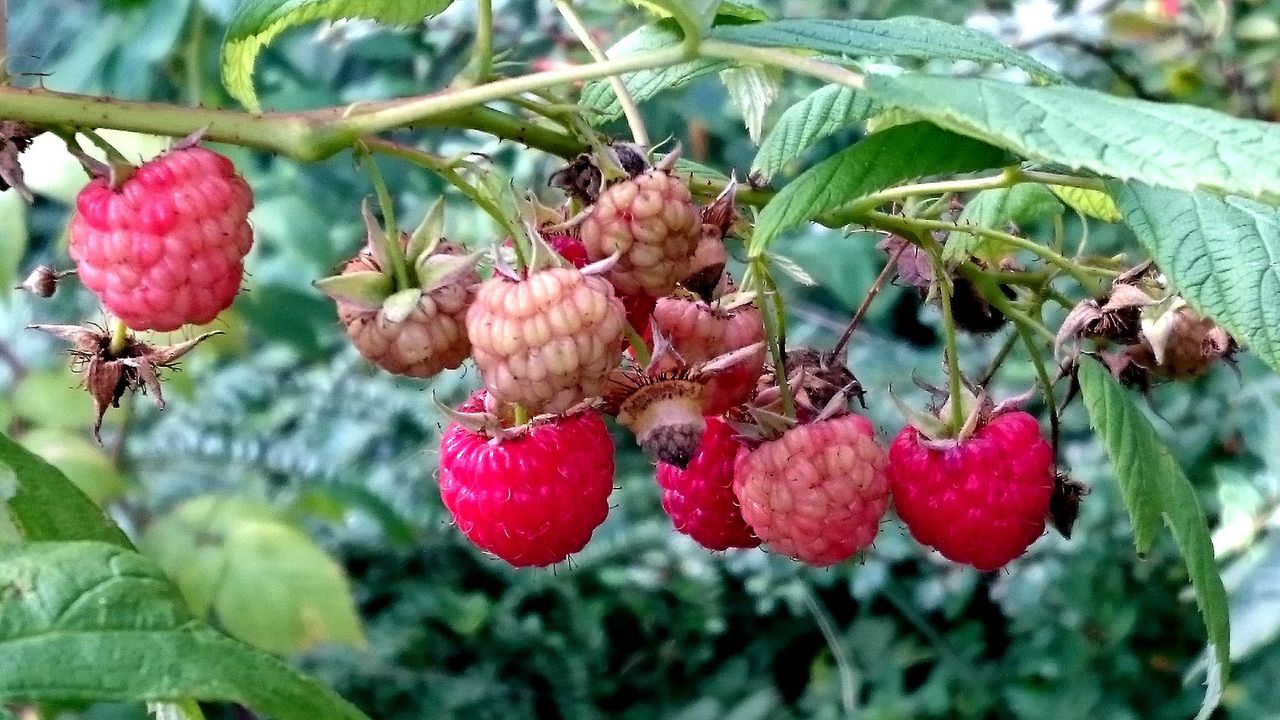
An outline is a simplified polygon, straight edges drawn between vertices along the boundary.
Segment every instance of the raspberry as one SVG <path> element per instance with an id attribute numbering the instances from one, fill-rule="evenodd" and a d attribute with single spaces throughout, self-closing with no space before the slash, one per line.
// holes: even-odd
<path id="1" fill-rule="evenodd" d="M 903 429 L 891 444 L 888 470 L 896 511 L 918 542 L 937 549 L 945 558 L 972 566 L 984 572 L 998 569 L 1021 555 L 1043 532 L 1054 484 L 1052 447 L 1041 436 L 1039 424 L 1033 416 L 1019 410 L 997 415 L 967 439 L 952 442 L 952 447 L 930 447 L 917 429 L 910 426 Z"/>
<path id="2" fill-rule="evenodd" d="M 670 296 L 658 299 L 652 321 L 658 332 L 670 342 L 672 347 L 687 366 L 711 360 L 724 354 L 765 340 L 763 321 L 757 308 L 750 304 L 734 306 L 721 303 L 708 303 L 687 297 Z M 762 374 L 766 350 L 762 345 L 759 351 L 748 358 L 714 374 L 706 383 L 703 395 L 703 413 L 709 415 L 720 414 L 746 401 L 754 390 Z"/>
<path id="3" fill-rule="evenodd" d="M 585 275 L 575 269 L 553 268 L 534 272 L 525 280 L 515 281 L 499 275 L 482 284 L 466 317 L 467 332 L 472 344 L 473 355 L 489 392 L 500 402 L 521 404 L 532 414 L 563 412 L 583 399 L 599 395 L 610 372 L 619 365 L 625 318 L 623 306 L 605 279 Z"/>
<path id="4" fill-rule="evenodd" d="M 601 416 L 593 410 L 536 422 L 511 437 L 497 439 L 452 422 L 442 438 L 440 462 L 440 495 L 459 529 L 472 543 L 517 567 L 543 566 L 559 562 L 585 546 L 595 529 L 605 520 L 614 477 L 614 453 L 611 439 Z M 461 407 L 464 412 L 478 412 L 484 408 L 479 395 Z"/>
<path id="5" fill-rule="evenodd" d="M 708 416 L 700 444 L 686 470 L 662 462 L 657 467 L 657 480 L 663 490 L 662 507 L 671 518 L 676 530 L 687 535 L 709 550 L 756 547 L 761 542 L 744 520 L 733 490 L 734 464 L 737 453 L 742 448 L 732 427 L 721 418 Z"/>
<path id="6" fill-rule="evenodd" d="M 657 298 L 670 293 L 678 281 L 688 275 L 689 263 L 701 236 L 701 220 L 686 185 L 662 170 L 654 168 L 633 179 L 617 183 L 602 192 L 581 226 L 581 238 L 593 262 L 620 252 L 620 260 L 607 276 L 621 296 L 644 294 Z"/>
<path id="7" fill-rule="evenodd" d="M 202 147 L 173 150 L 139 167 L 133 175 L 114 190 L 105 178 L 94 179 L 80 192 L 70 230 L 70 252 L 81 280 L 102 302 L 108 310 L 134 330 L 173 331 L 187 324 L 207 324 L 230 305 L 241 285 L 244 257 L 251 248 L 253 234 L 247 216 L 254 203 L 250 188 L 237 173 L 228 158 Z"/>
<path id="8" fill-rule="evenodd" d="M 580 269 L 586 266 L 589 262 L 586 249 L 580 240 L 568 235 L 558 233 L 545 236 L 547 244 L 574 267 Z"/>
<path id="9" fill-rule="evenodd" d="M 481 281 L 473 269 L 422 293 L 406 314 L 404 309 L 389 310 L 385 305 L 372 309 L 350 302 L 338 302 L 339 318 L 353 344 L 366 359 L 390 373 L 422 378 L 431 377 L 444 370 L 458 368 L 470 354 L 471 347 L 467 337 L 464 321 L 465 314 L 474 296 L 474 286 Z M 382 270 L 371 254 L 363 253 L 344 267 L 343 274 Z M 463 255 L 463 248 L 442 241 L 428 258 Z"/>
<path id="10" fill-rule="evenodd" d="M 734 489 L 744 518 L 760 539 L 774 550 L 816 567 L 839 563 L 870 545 L 878 532 L 879 524 L 888 507 L 889 489 L 885 473 L 886 459 L 883 450 L 876 444 L 871 424 L 859 416 L 848 415 L 791 428 L 778 439 L 766 442 L 753 451 L 740 450 L 735 466 Z"/>

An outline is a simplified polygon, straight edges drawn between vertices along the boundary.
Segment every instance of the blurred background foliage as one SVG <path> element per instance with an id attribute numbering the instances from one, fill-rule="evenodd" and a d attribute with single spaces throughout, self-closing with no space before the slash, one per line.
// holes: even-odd
<path id="1" fill-rule="evenodd" d="M 302 663 L 376 718 L 989 718 L 1190 718 L 1200 698 L 1202 629 L 1170 542 L 1138 560 L 1114 484 L 1077 406 L 1064 418 L 1064 455 L 1074 476 L 1093 486 L 1072 542 L 1048 535 L 1006 571 L 985 577 L 926 556 L 892 520 L 863 560 L 820 572 L 759 551 L 708 554 L 669 528 L 649 466 L 623 435 L 613 514 L 586 550 L 555 570 L 516 572 L 474 551 L 448 523 L 433 480 L 441 421 L 431 401 L 458 402 L 477 381 L 467 369 L 424 385 L 372 371 L 343 340 L 331 304 L 309 286 L 361 243 L 358 205 L 372 187 L 347 154 L 310 167 L 226 147 L 257 193 L 257 244 L 249 260 L 248 289 L 215 327 L 225 334 L 194 352 L 168 380 L 164 413 L 137 397 L 109 417 L 102 448 L 90 441 L 90 400 L 75 389 L 60 346 L 23 327 L 32 322 L 103 321 L 90 295 L 70 281 L 48 302 L 6 290 L 37 263 L 66 267 L 65 228 L 70 201 L 85 177 L 48 135 L 24 158 L 37 203 L 28 208 L 10 191 L 0 196 L 0 425 L 57 465 L 112 514 L 176 580 L 192 605 L 233 634 Z M 850 17 L 931 16 L 988 30 L 1060 68 L 1075 81 L 1126 95 L 1191 102 L 1274 121 L 1280 102 L 1280 0 L 1203 1 L 773 0 L 759 3 L 777 15 Z M 1234 674 L 1217 717 L 1280 718 L 1280 458 L 1280 381 L 1246 355 L 1235 375 L 1224 369 L 1193 385 L 1159 387 L 1151 397 L 1163 432 L 1203 495 L 1231 596 Z M 136 99 L 231 106 L 217 78 L 217 46 L 235 0 L 10 0 L 12 67 L 23 84 Z M 459 71 L 472 30 L 469 3 L 461 2 L 427 26 L 402 30 L 348 22 L 293 31 L 265 52 L 258 85 L 265 107 L 302 108 L 429 92 Z M 904 368 L 934 381 L 940 376 L 936 313 L 907 291 L 893 287 L 878 300 L 854 345 L 853 368 L 870 392 L 870 415 L 887 438 L 900 424 L 886 390 L 920 401 Z M 871 236 L 810 228 L 778 246 L 819 284 L 790 283 L 792 343 L 830 344 L 884 262 Z M 645 104 L 654 136 L 674 135 L 694 159 L 725 170 L 749 168 L 753 148 L 722 86 L 711 76 Z M 548 3 L 498 0 L 498 44 L 510 64 L 555 64 L 583 59 Z M 403 214 L 413 220 L 442 192 L 449 200 L 449 234 L 468 244 L 488 243 L 496 231 L 482 213 L 418 169 L 382 162 Z M 443 154 L 483 151 L 525 187 L 540 188 L 557 159 L 463 130 L 435 130 L 411 137 Z M 592 0 L 584 9 L 608 44 L 645 20 L 624 4 Z M 139 718 L 142 707 L 45 708 L 46 712 L 96 718 Z M 966 338 L 965 366 L 977 373 L 1004 339 Z M 1023 391 L 1034 378 L 1016 357 L 996 379 L 1001 393 Z M 132 157 L 146 157 L 164 145 L 154 138 L 107 134 Z M 1133 250 L 1127 236 L 1094 226 L 1097 249 Z M 815 87 L 793 77 L 772 115 Z M 810 161 L 857 139 L 846 132 L 814 150 Z"/>

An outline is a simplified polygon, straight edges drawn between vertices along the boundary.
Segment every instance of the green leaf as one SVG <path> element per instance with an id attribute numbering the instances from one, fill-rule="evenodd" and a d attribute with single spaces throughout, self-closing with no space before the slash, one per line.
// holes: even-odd
<path id="1" fill-rule="evenodd" d="M 1048 188 L 1068 206 L 1085 216 L 1111 223 L 1121 222 L 1123 218 L 1113 199 L 1105 192 L 1083 188 L 1056 185 L 1052 185 Z"/>
<path id="2" fill-rule="evenodd" d="M 1053 82 L 1062 82 L 1061 75 L 1027 55 L 1006 46 L 993 36 L 971 29 L 924 17 L 903 16 L 882 20 L 788 19 L 735 26 L 717 27 L 710 32 L 711 38 L 753 46 L 770 46 L 803 49 L 841 57 L 906 57 L 924 59 L 959 60 L 1000 64 L 1023 69 L 1036 78 Z"/>
<path id="3" fill-rule="evenodd" d="M 752 171 L 759 174 L 766 180 L 781 172 L 786 165 L 819 140 L 866 120 L 876 113 L 877 109 L 869 96 L 842 85 L 828 85 L 814 92 L 790 107 L 783 113 L 762 143 L 752 165 Z"/>
<path id="4" fill-rule="evenodd" d="M 787 230 L 830 210 L 896 184 L 928 175 L 970 172 L 997 166 L 1009 162 L 1007 154 L 991 145 L 959 136 L 925 123 L 915 123 L 895 127 L 871 136 L 815 165 L 787 185 L 767 204 L 758 217 L 751 245 L 752 256 L 759 256 L 775 238 Z"/>
<path id="5" fill-rule="evenodd" d="M 203 617 L 212 612 L 229 634 L 262 649 L 282 654 L 304 651 L 325 644 L 339 644 L 359 648 L 366 645 L 345 572 L 306 535 L 280 519 L 271 507 L 241 499 L 205 496 L 188 501 L 154 523 L 139 544 L 173 578 L 194 611 Z"/>
<path id="6" fill-rule="evenodd" d="M 101 446 L 91 441 L 82 432 L 72 432 L 50 428 L 41 428 L 27 432 L 21 436 L 21 444 L 53 465 L 99 506 L 122 495 L 125 489 L 125 479 L 115 462 Z"/>
<path id="7" fill-rule="evenodd" d="M 1219 702 L 1222 688 L 1229 674 L 1229 623 L 1227 595 L 1217 567 L 1207 521 L 1194 489 L 1159 438 L 1147 417 L 1134 405 L 1132 398 L 1100 363 L 1088 357 L 1081 360 L 1079 378 L 1091 425 L 1098 432 L 1120 486 L 1133 521 L 1140 552 L 1149 547 L 1155 531 L 1155 516 L 1160 515 L 1170 529 L 1185 562 L 1207 632 L 1210 654 L 1215 660 L 1209 674 L 1208 689 L 1198 718 L 1207 718 Z"/>
<path id="8" fill-rule="evenodd" d="M 751 67 L 732 68 L 721 71 L 720 76 L 729 94 L 731 100 L 742 114 L 750 138 L 755 145 L 760 143 L 765 115 L 779 94 L 782 78 L 781 72 L 775 68 Z"/>
<path id="9" fill-rule="evenodd" d="M 1197 311 L 1219 322 L 1240 342 L 1276 370 L 1280 372 L 1280 271 L 1274 258 L 1280 257 L 1280 210 L 1242 197 L 1220 197 L 1203 193 L 1185 193 L 1131 182 L 1126 184 L 1114 183 L 1110 187 L 1131 229 L 1172 284 Z"/>
<path id="10" fill-rule="evenodd" d="M 227 91 L 251 111 L 261 110 L 253 85 L 254 66 L 259 52 L 286 29 L 312 21 L 358 18 L 403 25 L 413 24 L 442 12 L 453 0 L 242 0 L 229 23 L 222 47 L 222 78 Z"/>
<path id="11" fill-rule="evenodd" d="M 958 220 L 958 224 L 1001 230 L 1011 223 L 1016 225 L 1044 217 L 1060 216 L 1064 211 L 1064 206 L 1046 186 L 1034 183 L 1023 183 L 1012 187 L 987 190 L 977 193 L 965 207 Z M 956 264 L 973 255 L 992 262 L 998 261 L 1003 255 L 1001 243 L 980 237 L 972 233 L 952 232 L 943 248 L 943 259 L 949 264 Z"/>
<path id="12" fill-rule="evenodd" d="M 113 545 L 94 542 L 41 543 L 0 547 L 0 668 L 0 697 L 16 701 L 56 700 L 120 702 L 129 701 L 178 702 L 188 699 L 237 703 L 279 720 L 368 720 L 364 714 L 319 683 L 302 675 L 277 658 L 225 636 L 191 616 L 180 595 L 155 564 L 141 555 Z"/>
<path id="13" fill-rule="evenodd" d="M 944 128 L 1004 147 L 1028 158 L 1088 170 L 1108 176 L 1186 190 L 1197 188 L 1280 200 L 1280 163 L 1258 162 L 1258 158 L 1280 157 L 1280 125 L 1236 118 L 1206 109 L 1116 97 L 1090 90 L 1063 86 L 1029 87 L 986 78 L 956 78 L 915 74 L 893 77 L 869 76 L 866 88 L 879 103 L 907 110 Z"/>
<path id="14" fill-rule="evenodd" d="M 28 242 L 27 204 L 15 190 L 14 192 L 0 192 L 0 300 L 6 300 L 11 293 L 14 285 L 21 280 L 16 276 L 19 266 L 25 254 Z"/>
<path id="15" fill-rule="evenodd" d="M 7 467 L 8 473 L 0 472 L 0 498 L 11 522 L 21 539 L 28 542 L 64 540 L 91 540 L 104 542 L 131 549 L 133 545 L 120 529 L 82 492 L 52 465 L 0 433 L 0 471 Z"/>
<path id="16" fill-rule="evenodd" d="M 638 104 L 664 91 L 685 86 L 699 77 L 731 67 L 732 62 L 716 59 L 699 59 L 663 68 L 640 71 L 623 75 L 623 83 Z M 613 59 L 678 45 L 682 37 L 674 21 L 664 21 L 637 29 L 607 50 L 608 56 Z M 608 80 L 597 80 L 586 85 L 579 99 L 579 106 L 590 113 L 589 119 L 594 123 L 607 122 L 622 116 L 622 108 Z"/>

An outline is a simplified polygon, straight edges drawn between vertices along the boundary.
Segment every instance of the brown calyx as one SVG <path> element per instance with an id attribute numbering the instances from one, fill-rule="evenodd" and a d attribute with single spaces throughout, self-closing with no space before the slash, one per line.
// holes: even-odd
<path id="1" fill-rule="evenodd" d="M 701 412 L 702 383 L 677 377 L 667 377 L 658 379 L 644 379 L 619 405 L 618 422 L 627 427 L 634 433 L 641 448 L 654 460 L 685 468 L 698 449 L 705 426 L 705 420 Z"/>

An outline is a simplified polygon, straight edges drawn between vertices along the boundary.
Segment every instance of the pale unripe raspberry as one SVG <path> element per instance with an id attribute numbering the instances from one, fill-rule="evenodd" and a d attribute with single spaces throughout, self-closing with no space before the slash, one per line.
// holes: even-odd
<path id="1" fill-rule="evenodd" d="M 688 273 L 690 260 L 700 240 L 702 223 L 689 191 L 683 183 L 661 170 L 650 170 L 633 179 L 615 184 L 602 192 L 581 227 L 581 238 L 593 262 L 621 252 L 619 261 L 607 276 L 620 294 L 626 296 L 641 294 L 657 297 L 668 295 Z"/>
<path id="2" fill-rule="evenodd" d="M 201 147 L 173 150 L 141 166 L 115 190 L 105 177 L 94 179 L 80 192 L 70 230 L 70 251 L 82 283 L 95 293 L 109 311 L 134 330 L 173 331 L 187 324 L 207 324 L 231 304 L 241 284 L 244 258 L 251 248 L 253 235 L 247 216 L 253 205 L 252 192 L 226 157 Z"/>
<path id="3" fill-rule="evenodd" d="M 447 283 L 423 293 L 413 309 L 403 320 L 394 321 L 385 308 L 371 310 L 353 303 L 337 302 L 339 318 L 353 344 L 366 359 L 390 373 L 422 378 L 432 377 L 442 371 L 459 367 L 470 354 L 471 348 L 465 328 L 465 314 L 474 296 L 474 288 L 481 280 L 473 270 Z M 346 264 L 343 274 L 380 269 L 369 255 L 365 254 Z M 463 253 L 460 247 L 443 242 L 433 254 L 452 255 Z"/>
<path id="4" fill-rule="evenodd" d="M 588 276 L 573 268 L 554 268 L 533 272 L 527 279 L 515 281 L 499 275 L 482 284 L 465 320 L 475 362 L 489 391 L 499 402 L 520 404 L 532 414 L 563 412 L 586 398 L 600 395 L 610 372 L 619 364 L 625 323 L 624 309 L 609 283 L 600 277 Z"/>
<path id="5" fill-rule="evenodd" d="M 670 341 L 671 345 L 685 365 L 695 365 L 766 340 L 763 322 L 757 307 L 749 304 L 726 310 L 719 305 L 683 297 L 669 296 L 658 300 L 652 320 L 659 333 Z M 716 372 L 706 381 L 702 397 L 704 415 L 720 414 L 746 401 L 754 391 L 763 371 L 766 349 L 762 346 L 752 356 Z"/>
<path id="6" fill-rule="evenodd" d="M 818 567 L 842 562 L 872 544 L 888 506 L 889 487 L 885 472 L 887 460 L 884 452 L 876 443 L 870 423 L 858 416 L 849 415 L 792 428 L 780 438 L 766 442 L 753 451 L 741 451 L 735 464 L 734 489 L 745 521 L 772 550 Z"/>

